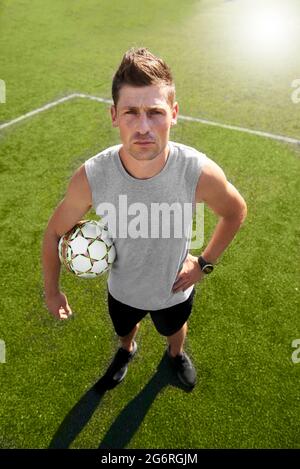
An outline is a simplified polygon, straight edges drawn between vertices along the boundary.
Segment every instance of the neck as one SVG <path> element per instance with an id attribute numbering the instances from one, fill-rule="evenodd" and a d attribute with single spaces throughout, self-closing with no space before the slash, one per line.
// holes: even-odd
<path id="1" fill-rule="evenodd" d="M 119 149 L 119 155 L 122 163 L 126 171 L 133 177 L 139 179 L 148 179 L 153 177 L 158 174 L 162 170 L 166 163 L 168 158 L 169 152 L 169 146 L 167 145 L 163 151 L 153 159 L 145 160 L 138 160 L 127 153 L 123 146 Z"/>

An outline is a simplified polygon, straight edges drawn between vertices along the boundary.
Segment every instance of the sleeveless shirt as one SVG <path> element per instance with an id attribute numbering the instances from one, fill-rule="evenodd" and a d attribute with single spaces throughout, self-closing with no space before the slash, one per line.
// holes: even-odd
<path id="1" fill-rule="evenodd" d="M 111 295 L 119 301 L 133 307 L 149 311 L 164 309 L 186 301 L 194 286 L 189 287 L 186 291 L 174 293 L 172 287 L 188 253 L 195 205 L 195 190 L 203 167 L 207 159 L 206 155 L 189 146 L 175 142 L 168 141 L 169 152 L 167 160 L 161 171 L 153 177 L 146 179 L 135 178 L 127 172 L 119 156 L 121 144 L 110 147 L 85 161 L 85 169 L 92 195 L 93 207 L 97 215 L 105 220 L 109 220 L 108 227 L 111 232 L 117 255 L 108 275 L 108 288 Z"/>

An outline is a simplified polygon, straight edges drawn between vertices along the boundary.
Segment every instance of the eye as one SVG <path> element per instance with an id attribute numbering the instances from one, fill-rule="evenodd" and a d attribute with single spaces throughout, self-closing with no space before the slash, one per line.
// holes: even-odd
<path id="1" fill-rule="evenodd" d="M 150 110 L 148 113 L 148 115 L 163 115 L 164 113 L 162 111 L 156 110 Z M 125 111 L 124 114 L 132 114 L 136 115 L 137 113 L 137 111 L 132 109 L 132 110 Z"/>

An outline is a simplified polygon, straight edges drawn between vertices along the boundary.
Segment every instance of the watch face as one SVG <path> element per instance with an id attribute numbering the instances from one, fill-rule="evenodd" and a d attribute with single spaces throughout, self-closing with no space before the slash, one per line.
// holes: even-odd
<path id="1" fill-rule="evenodd" d="M 204 267 L 203 267 L 202 271 L 207 274 L 212 272 L 213 270 L 213 266 L 214 265 L 208 264 Z"/>

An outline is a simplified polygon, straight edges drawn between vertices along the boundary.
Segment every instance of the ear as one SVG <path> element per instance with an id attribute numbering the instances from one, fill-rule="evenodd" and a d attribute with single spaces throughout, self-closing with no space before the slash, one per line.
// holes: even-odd
<path id="1" fill-rule="evenodd" d="M 171 126 L 177 124 L 177 118 L 179 111 L 179 107 L 177 102 L 175 102 L 173 106 L 172 115 Z"/>
<path id="2" fill-rule="evenodd" d="M 117 110 L 115 105 L 112 105 L 110 109 L 112 122 L 113 127 L 118 127 L 117 114 Z"/>

